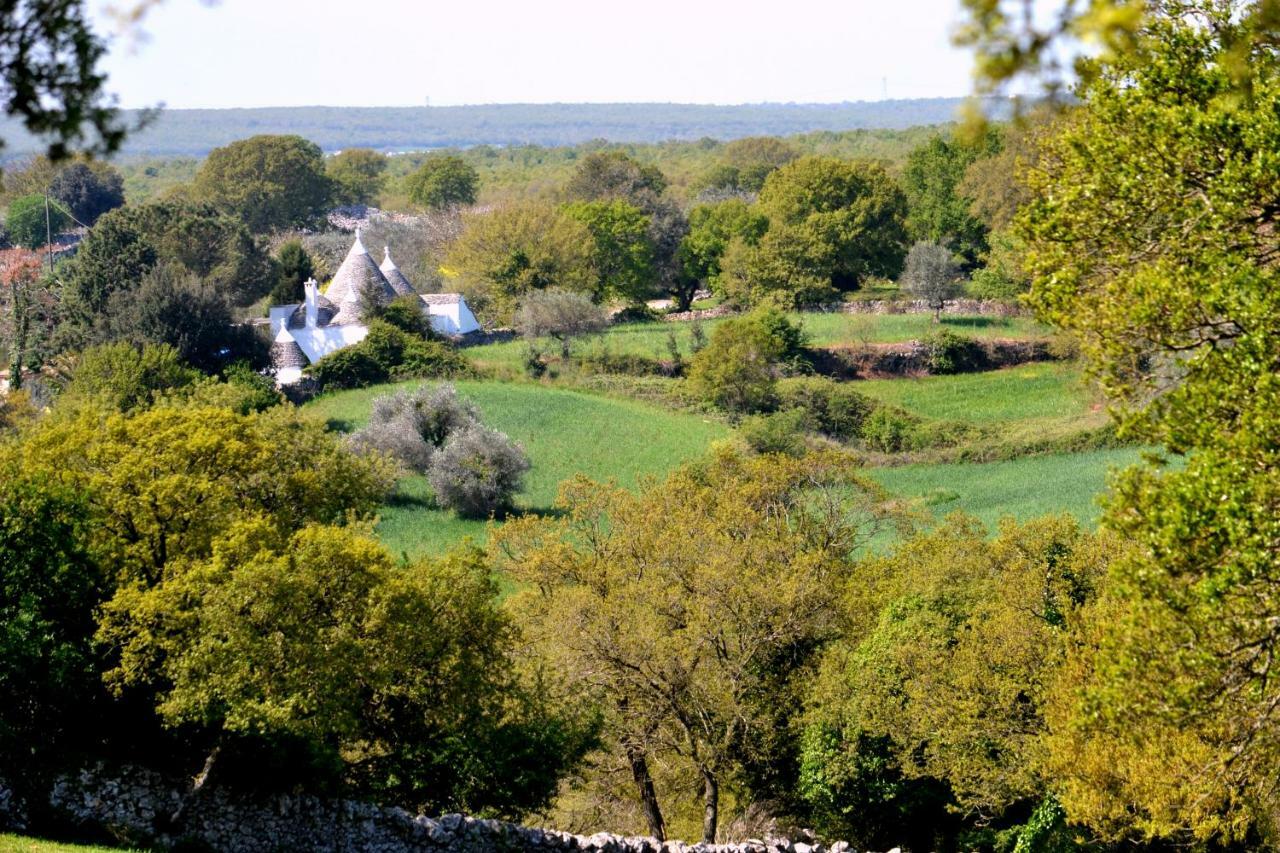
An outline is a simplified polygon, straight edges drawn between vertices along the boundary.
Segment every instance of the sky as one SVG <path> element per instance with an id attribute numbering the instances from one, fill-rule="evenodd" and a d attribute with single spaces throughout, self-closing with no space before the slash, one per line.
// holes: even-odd
<path id="1" fill-rule="evenodd" d="M 625 3 L 591 0 L 220 0 L 214 6 L 195 0 L 167 0 L 145 18 L 145 40 L 122 36 L 105 10 L 113 0 L 91 0 L 97 28 L 112 40 L 107 62 L 110 89 L 125 107 L 392 106 L 572 102 L 678 102 L 682 103 L 831 102 L 966 95 L 971 91 L 970 56 L 950 45 L 950 34 L 959 17 L 959 0 L 644 0 Z"/>

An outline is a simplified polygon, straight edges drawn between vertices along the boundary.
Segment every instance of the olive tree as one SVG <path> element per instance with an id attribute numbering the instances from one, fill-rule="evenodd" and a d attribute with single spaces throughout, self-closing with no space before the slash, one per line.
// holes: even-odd
<path id="1" fill-rule="evenodd" d="M 935 322 L 939 321 L 942 308 L 947 300 L 955 297 L 960 291 L 959 269 L 951 252 L 940 244 L 922 241 L 913 245 L 908 253 L 900 284 L 906 292 L 926 302 L 935 312 Z"/>
<path id="2" fill-rule="evenodd" d="M 607 314 L 602 307 L 594 303 L 586 294 L 558 289 L 532 292 L 522 300 L 514 318 L 516 328 L 527 338 L 551 337 L 559 342 L 563 359 L 569 358 L 571 345 L 574 338 L 599 332 L 605 328 L 608 322 Z"/>

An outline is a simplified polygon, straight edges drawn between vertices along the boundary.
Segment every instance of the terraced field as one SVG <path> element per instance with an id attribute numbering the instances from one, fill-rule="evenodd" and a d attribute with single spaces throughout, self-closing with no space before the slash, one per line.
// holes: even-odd
<path id="1" fill-rule="evenodd" d="M 836 344 L 902 342 L 919 338 L 938 326 L 928 314 L 864 315 L 828 313 L 791 314 L 792 319 L 801 321 L 814 347 Z M 668 323 L 654 322 L 612 326 L 602 335 L 578 344 L 579 348 L 603 347 L 615 353 L 640 355 L 658 358 L 669 358 L 669 338 L 674 335 L 678 348 L 686 356 L 692 352 L 693 323 L 688 322 Z M 1028 318 L 1006 318 L 979 316 L 945 317 L 940 325 L 970 337 L 1019 339 L 1043 337 L 1050 333 L 1046 327 Z M 522 368 L 526 344 L 518 340 L 467 349 L 468 357 L 488 367 L 518 371 Z M 708 335 L 723 320 L 709 320 L 701 323 L 704 333 Z"/>
<path id="2" fill-rule="evenodd" d="M 629 401 L 530 384 L 456 382 L 460 395 L 476 402 L 485 423 L 504 432 L 523 445 L 532 463 L 518 507 L 534 511 L 551 508 L 560 482 L 579 472 L 600 480 L 614 479 L 623 486 L 634 486 L 644 475 L 659 475 L 688 460 L 703 454 L 713 441 L 727 437 L 731 430 L 719 421 Z M 469 536 L 483 541 L 486 523 L 460 519 L 431 505 L 429 487 L 421 476 L 403 480 L 399 495 L 384 509 L 377 532 L 394 551 L 412 556 L 444 550 Z M 366 423 L 373 398 L 419 382 L 331 394 L 309 404 L 307 408 L 346 432 Z"/>

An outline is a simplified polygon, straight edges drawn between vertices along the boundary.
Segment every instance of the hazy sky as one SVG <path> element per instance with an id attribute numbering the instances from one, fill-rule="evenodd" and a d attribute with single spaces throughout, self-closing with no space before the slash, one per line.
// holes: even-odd
<path id="1" fill-rule="evenodd" d="M 131 48 L 126 40 L 114 39 L 107 64 L 111 88 L 128 108 L 163 103 L 173 108 L 298 105 L 423 105 L 519 102 L 665 101 L 699 103 L 875 101 L 887 90 L 892 98 L 966 95 L 970 90 L 970 57 L 949 45 L 949 35 L 959 15 L 959 0 L 649 0 L 624 3 L 581 0 L 223 0 L 210 7 L 196 0 L 168 0 L 145 20 L 148 40 Z M 114 31 L 106 16 L 99 15 L 103 33 Z M 100 13 L 109 0 L 92 0 Z"/>

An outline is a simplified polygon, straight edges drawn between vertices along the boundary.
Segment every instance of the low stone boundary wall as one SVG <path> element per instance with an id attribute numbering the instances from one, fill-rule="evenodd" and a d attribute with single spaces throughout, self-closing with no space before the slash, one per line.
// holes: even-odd
<path id="1" fill-rule="evenodd" d="M 873 344 L 809 349 L 809 353 L 816 373 L 840 379 L 867 379 L 925 375 L 929 373 L 929 354 L 927 348 L 917 340 L 902 344 Z M 1031 362 L 1054 360 L 1054 356 L 1047 340 L 987 340 L 974 342 L 981 355 L 981 363 L 971 366 L 973 371 L 998 369 Z"/>
<path id="2" fill-rule="evenodd" d="M 601 833 L 585 836 L 451 814 L 436 819 L 412 815 L 405 810 L 349 801 L 280 794 L 253 799 L 213 787 L 189 801 L 179 826 L 165 826 L 181 800 L 180 789 L 156 773 L 138 767 L 109 771 L 98 766 L 58 780 L 50 794 L 50 805 L 79 827 L 108 832 L 128 842 L 168 848 L 193 842 L 221 853 L 254 853 L 281 850 L 313 851 L 320 853 L 496 853 L 711 853 L 845 853 L 849 848 L 843 841 L 829 846 L 775 839 L 713 845 L 691 844 Z"/>
<path id="3" fill-rule="evenodd" d="M 799 310 L 807 312 L 858 314 L 933 314 L 935 309 L 923 300 L 862 300 L 846 302 L 806 306 Z M 973 315 L 1003 317 L 1030 316 L 1031 312 L 1019 303 L 996 300 L 985 300 L 962 298 L 945 302 L 941 313 L 949 315 Z M 673 313 L 663 315 L 664 321 L 673 322 L 714 319 L 742 313 L 737 307 L 722 305 L 714 308 Z"/>

